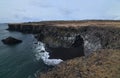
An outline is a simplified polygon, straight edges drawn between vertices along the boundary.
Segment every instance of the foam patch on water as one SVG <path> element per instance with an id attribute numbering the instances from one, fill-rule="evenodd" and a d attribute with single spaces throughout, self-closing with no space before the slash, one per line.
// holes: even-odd
<path id="1" fill-rule="evenodd" d="M 64 60 L 58 59 L 49 59 L 50 55 L 48 54 L 50 53 L 45 50 L 45 45 L 43 43 L 39 42 L 38 43 L 36 46 L 36 47 L 35 51 L 36 49 L 35 53 L 36 51 L 35 55 L 37 60 L 38 60 L 42 59 L 45 64 L 54 66 L 55 65 L 56 65 L 62 62 Z"/>

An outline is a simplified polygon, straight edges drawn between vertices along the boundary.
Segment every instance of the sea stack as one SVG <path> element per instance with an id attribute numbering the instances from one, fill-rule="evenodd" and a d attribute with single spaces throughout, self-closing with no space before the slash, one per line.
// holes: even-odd
<path id="1" fill-rule="evenodd" d="M 17 39 L 10 36 L 10 37 L 7 38 L 2 40 L 3 43 L 8 45 L 12 45 L 17 44 L 22 42 L 22 40 Z"/>

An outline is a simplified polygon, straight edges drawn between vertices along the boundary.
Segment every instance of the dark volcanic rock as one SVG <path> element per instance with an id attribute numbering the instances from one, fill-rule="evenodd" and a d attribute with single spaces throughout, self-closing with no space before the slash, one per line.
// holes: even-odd
<path id="1" fill-rule="evenodd" d="M 94 21 L 96 20 L 93 20 L 89 21 L 62 21 L 54 22 L 56 21 L 46 22 L 29 23 L 15 24 L 8 24 L 9 28 L 9 30 L 19 31 L 24 33 L 25 32 L 37 34 L 35 36 L 35 38 L 37 38 L 37 40 L 42 42 L 49 46 L 49 47 L 54 48 L 58 48 L 59 51 L 59 47 L 65 48 L 65 51 L 63 50 L 62 52 L 66 52 L 68 48 L 75 48 L 82 47 L 83 50 L 84 48 L 84 52 L 85 56 L 87 56 L 93 52 L 102 49 L 120 49 L 120 21 L 116 21 L 112 20 L 111 21 L 107 20 L 102 20 Z M 79 38 L 79 36 L 81 37 L 83 38 Z M 57 53 L 56 51 L 55 53 Z M 81 45 L 82 44 L 84 45 Z"/>
<path id="2" fill-rule="evenodd" d="M 23 40 L 19 40 L 12 37 L 8 37 L 8 38 L 2 40 L 3 43 L 6 44 L 11 45 L 15 44 L 23 42 L 21 41 Z"/>
<path id="3" fill-rule="evenodd" d="M 72 47 L 79 47 L 83 48 L 84 44 L 84 42 L 83 38 L 79 35 L 77 36 L 76 37 L 74 43 L 73 42 Z"/>
<path id="4" fill-rule="evenodd" d="M 69 48 L 60 47 L 54 48 L 50 48 L 51 50 L 50 55 L 50 59 L 55 59 L 53 58 L 59 59 L 59 58 L 63 60 L 73 59 L 73 58 L 82 56 L 86 55 L 84 53 L 84 43 L 83 38 L 79 35 L 77 36 L 76 36 L 75 40 L 71 47 Z"/>

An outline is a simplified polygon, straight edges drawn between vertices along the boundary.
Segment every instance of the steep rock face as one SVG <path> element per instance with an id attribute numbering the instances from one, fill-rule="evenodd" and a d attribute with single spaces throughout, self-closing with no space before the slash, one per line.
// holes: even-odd
<path id="1" fill-rule="evenodd" d="M 59 59 L 59 58 L 63 60 L 71 59 L 77 57 L 84 56 L 85 55 L 84 52 L 84 43 L 83 38 L 79 35 L 77 36 L 76 36 L 75 40 L 71 47 L 67 48 L 61 47 L 54 48 L 50 47 L 50 50 L 52 51 L 49 51 L 50 55 L 50 59 L 54 59 L 55 58 Z"/>
<path id="2" fill-rule="evenodd" d="M 99 23 L 98 24 L 94 22 L 90 23 L 91 24 L 85 23 L 86 26 L 85 26 L 82 24 L 75 23 L 75 24 L 70 23 L 72 24 L 70 26 L 66 26 L 66 24 L 62 26 L 58 26 L 62 24 L 57 25 L 53 23 L 51 24 L 47 23 L 47 24 L 42 23 L 37 24 L 35 23 L 19 24 L 9 24 L 9 30 L 13 30 L 20 31 L 26 33 L 34 33 L 36 38 L 40 41 L 44 42 L 46 45 L 52 48 L 56 48 L 60 47 L 65 48 L 71 48 L 74 43 L 75 39 L 78 35 L 80 35 L 84 42 L 84 49 L 85 55 L 89 55 L 92 52 L 98 50 L 102 48 L 107 48 L 120 49 L 120 33 L 119 22 L 115 22 L 109 21 L 111 22 L 107 22 L 109 24 L 106 24 L 106 22 Z M 118 25 L 117 27 L 116 25 L 117 23 Z M 76 25 L 78 26 L 73 26 Z M 115 28 L 114 26 L 115 25 Z M 118 43 L 115 43 L 116 42 Z"/>
<path id="3" fill-rule="evenodd" d="M 44 35 L 44 37 L 41 41 L 45 43 L 51 47 L 55 48 L 58 47 L 71 48 L 74 43 L 76 36 L 80 35 L 82 38 L 84 42 L 84 47 L 85 55 L 89 55 L 92 52 L 100 49 L 103 48 L 105 49 L 108 48 L 120 49 L 120 39 L 119 41 L 120 37 L 120 28 L 108 27 L 99 27 L 91 26 L 87 26 L 85 27 L 81 27 L 76 29 L 74 28 L 66 28 L 60 29 L 62 28 L 51 29 L 51 32 L 50 29 L 50 27 L 48 27 L 49 29 L 45 29 L 48 30 L 50 31 L 45 32 L 46 31 L 42 31 L 40 34 Z M 40 41 L 41 35 L 37 34 L 38 41 L 39 39 Z M 117 42 L 119 43 L 116 43 Z"/>
<path id="4" fill-rule="evenodd" d="M 19 31 L 25 33 L 40 33 L 40 30 L 42 26 L 39 27 L 39 25 L 25 24 L 8 24 L 9 27 L 8 30 Z"/>

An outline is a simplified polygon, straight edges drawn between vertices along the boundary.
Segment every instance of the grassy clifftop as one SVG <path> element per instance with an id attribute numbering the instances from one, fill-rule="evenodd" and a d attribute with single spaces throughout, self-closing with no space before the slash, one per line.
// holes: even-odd
<path id="1" fill-rule="evenodd" d="M 69 60 L 65 62 L 62 63 L 54 68 L 50 71 L 49 72 L 40 74 L 41 75 L 37 78 L 120 78 L 120 50 L 102 50 L 95 52 L 88 57 L 74 58 L 76 59 Z"/>
<path id="2" fill-rule="evenodd" d="M 94 26 L 103 27 L 107 26 L 110 27 L 108 26 L 120 27 L 120 20 L 84 20 L 72 21 L 68 21 L 60 20 L 62 21 L 59 20 L 57 21 L 46 21 L 36 22 L 32 22 L 18 23 L 11 23 L 8 25 L 18 25 L 31 26 L 29 25 L 36 26 L 44 26 L 42 25 L 46 26 L 49 25 L 47 26 L 52 26 L 65 27 L 73 27 L 77 28 L 75 27 L 88 26 Z"/>

